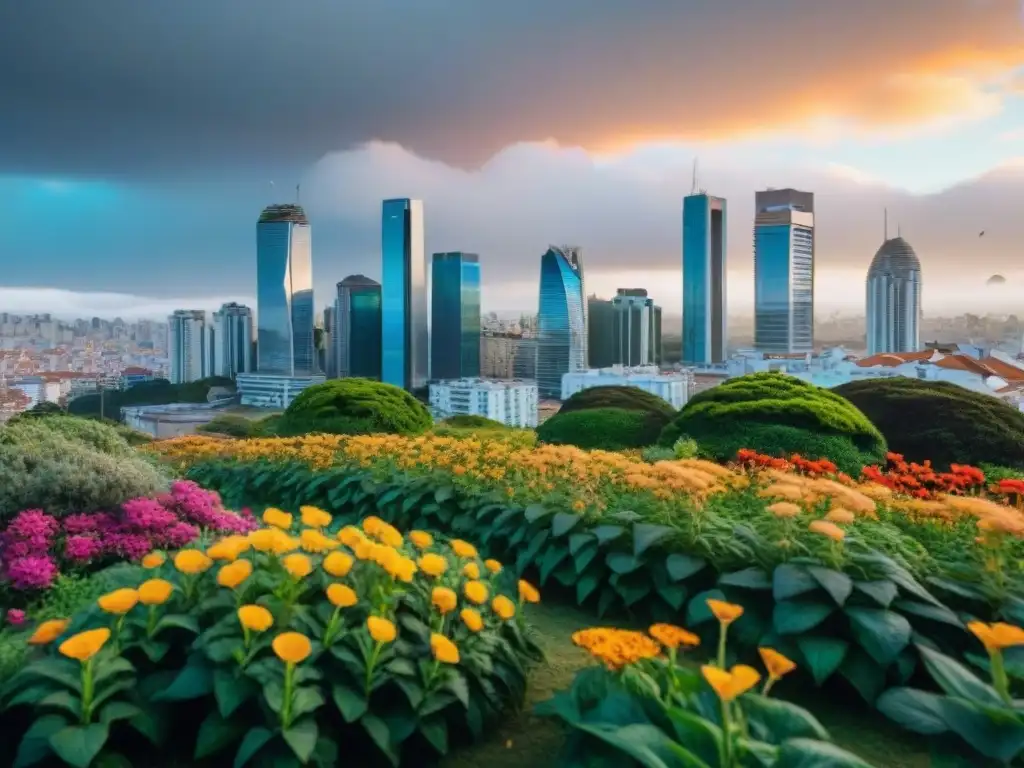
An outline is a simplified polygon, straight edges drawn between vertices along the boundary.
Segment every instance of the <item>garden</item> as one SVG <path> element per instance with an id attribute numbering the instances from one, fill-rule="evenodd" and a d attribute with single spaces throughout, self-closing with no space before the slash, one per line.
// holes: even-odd
<path id="1" fill-rule="evenodd" d="M 696 397 L 680 413 L 634 391 L 584 391 L 535 433 L 469 419 L 431 427 L 414 399 L 369 382 L 330 382 L 281 416 L 278 437 L 190 436 L 133 447 L 108 426 L 57 414 L 0 428 L 0 545 L 5 628 L 0 634 L 0 736 L 14 765 L 151 765 L 155 748 L 166 765 L 356 765 L 775 766 L 991 766 L 1021 764 L 1024 745 L 1024 480 L 1010 440 L 974 449 L 972 463 L 891 452 L 893 423 L 867 418 L 872 408 L 776 374 L 731 380 Z M 914 418 L 930 418 L 954 402 L 925 392 Z"/>

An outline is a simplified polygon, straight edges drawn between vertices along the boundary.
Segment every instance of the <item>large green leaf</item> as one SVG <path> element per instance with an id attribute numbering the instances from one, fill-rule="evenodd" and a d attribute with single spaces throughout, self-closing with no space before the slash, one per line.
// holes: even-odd
<path id="1" fill-rule="evenodd" d="M 983 705 L 1003 706 L 1002 700 L 994 688 L 980 679 L 971 671 L 957 661 L 934 650 L 918 645 L 918 650 L 928 671 L 939 687 L 949 695 L 959 697 Z"/>
<path id="2" fill-rule="evenodd" d="M 829 742 L 809 739 L 800 738 L 787 741 L 781 747 L 776 765 L 783 768 L 873 768 L 870 764 L 858 757 Z"/>
<path id="3" fill-rule="evenodd" d="M 577 603 L 582 604 L 589 597 L 600 584 L 600 579 L 598 575 L 598 569 L 594 569 L 589 572 L 582 575 L 576 585 Z"/>
<path id="4" fill-rule="evenodd" d="M 940 704 L 945 720 L 949 727 L 981 754 L 1007 764 L 1024 750 L 1024 716 L 1014 712 L 1004 705 L 988 706 L 957 698 L 944 697 Z"/>
<path id="5" fill-rule="evenodd" d="M 575 556 L 582 547 L 596 540 L 592 533 L 588 531 L 586 532 L 575 533 L 569 536 L 569 549 L 571 554 Z"/>
<path id="6" fill-rule="evenodd" d="M 896 600 L 892 605 L 893 609 L 963 629 L 964 624 L 954 611 L 943 605 L 939 605 L 910 600 Z"/>
<path id="7" fill-rule="evenodd" d="M 417 726 L 420 732 L 440 755 L 445 755 L 448 750 L 448 728 L 444 717 L 439 715 L 434 715 L 420 720 Z"/>
<path id="8" fill-rule="evenodd" d="M 785 600 L 775 603 L 773 611 L 773 626 L 776 632 L 781 635 L 790 634 L 800 634 L 814 628 L 823 622 L 835 609 L 834 605 L 818 602 Z"/>
<path id="9" fill-rule="evenodd" d="M 657 525 L 645 523 L 635 523 L 633 526 L 633 532 L 634 554 L 638 558 L 652 546 L 664 540 L 674 534 L 677 530 L 669 526 Z"/>
<path id="10" fill-rule="evenodd" d="M 948 728 L 941 705 L 942 697 L 934 693 L 903 687 L 887 689 L 878 699 L 876 703 L 877 708 L 888 717 L 909 730 L 926 735 L 935 735 L 947 732 Z"/>
<path id="11" fill-rule="evenodd" d="M 99 723 L 93 723 L 86 725 L 69 725 L 54 733 L 49 738 L 49 743 L 54 753 L 66 763 L 74 768 L 87 768 L 106 743 L 109 735 L 109 730 L 107 725 Z"/>
<path id="12" fill-rule="evenodd" d="M 649 724 L 632 724 L 623 726 L 601 723 L 577 723 L 576 727 L 630 757 L 645 768 L 712 768 L 690 752 L 682 745 L 676 743 L 657 727 Z"/>
<path id="13" fill-rule="evenodd" d="M 257 684 L 249 678 L 236 676 L 231 670 L 221 668 L 214 671 L 213 684 L 214 694 L 220 713 L 223 717 L 228 717 L 234 712 L 249 698 L 255 695 L 258 690 Z"/>
<path id="14" fill-rule="evenodd" d="M 808 566 L 807 571 L 833 599 L 839 606 L 843 606 L 853 590 L 853 580 L 847 575 L 839 571 L 819 566 Z"/>
<path id="15" fill-rule="evenodd" d="M 714 617 L 710 609 L 707 605 L 707 600 L 711 599 L 722 600 L 726 599 L 725 593 L 718 589 L 712 589 L 700 593 L 694 596 L 688 604 L 686 621 L 688 625 L 695 626 L 713 620 Z"/>
<path id="16" fill-rule="evenodd" d="M 625 533 L 625 528 L 618 525 L 601 525 L 594 528 L 592 532 L 598 541 L 599 545 L 603 545 L 617 538 Z"/>
<path id="17" fill-rule="evenodd" d="M 723 735 L 720 727 L 697 713 L 673 707 L 667 707 L 665 712 L 672 726 L 678 745 L 684 745 L 687 754 L 709 764 L 715 764 L 719 756 L 718 748 Z M 693 762 L 686 763 L 684 758 L 684 765 L 701 765 Z M 674 757 L 683 757 L 676 753 Z"/>
<path id="18" fill-rule="evenodd" d="M 26 731 L 23 736 L 11 768 L 25 768 L 40 762 L 53 753 L 49 741 L 50 737 L 68 725 L 68 719 L 61 715 L 55 714 L 39 716 Z"/>
<path id="19" fill-rule="evenodd" d="M 555 541 L 551 543 L 540 560 L 539 571 L 540 582 L 542 586 L 546 583 L 552 572 L 563 560 L 570 556 L 568 549 L 563 543 Z"/>
<path id="20" fill-rule="evenodd" d="M 866 653 L 857 646 L 851 646 L 839 669 L 840 674 L 853 686 L 866 702 L 873 704 L 886 685 L 886 677 L 884 669 Z"/>
<path id="21" fill-rule="evenodd" d="M 40 678 L 54 682 L 79 694 L 81 693 L 81 674 L 74 668 L 78 665 L 63 657 L 45 657 L 29 663 L 16 677 L 16 681 L 12 680 L 17 688 L 24 684 L 20 681 Z"/>
<path id="22" fill-rule="evenodd" d="M 707 564 L 706 561 L 700 558 L 681 554 L 670 554 L 665 561 L 666 570 L 670 578 L 676 581 L 681 581 L 705 568 Z"/>
<path id="23" fill-rule="evenodd" d="M 884 580 L 864 581 L 856 581 L 853 586 L 856 591 L 865 595 L 882 608 L 888 608 L 892 602 L 898 595 L 898 588 L 892 581 Z"/>
<path id="24" fill-rule="evenodd" d="M 195 760 L 201 760 L 217 753 L 240 741 L 247 730 L 247 726 L 243 722 L 227 720 L 215 709 L 209 713 L 200 726 L 197 736 L 194 756 Z"/>
<path id="25" fill-rule="evenodd" d="M 331 690 L 333 700 L 342 716 L 347 723 L 355 722 L 365 715 L 368 709 L 368 702 L 363 691 L 357 690 L 341 684 L 334 684 Z"/>
<path id="26" fill-rule="evenodd" d="M 658 595 L 676 611 L 680 610 L 685 603 L 688 591 L 684 584 L 668 584 L 657 588 Z"/>
<path id="27" fill-rule="evenodd" d="M 911 636 L 911 627 L 905 616 L 888 610 L 856 607 L 848 607 L 845 612 L 850 621 L 852 633 L 860 646 L 877 662 L 884 667 L 893 662 L 903 649 L 909 644 Z"/>
<path id="28" fill-rule="evenodd" d="M 752 693 L 742 697 L 741 704 L 753 737 L 776 745 L 788 739 L 804 737 L 825 740 L 829 738 L 827 731 L 809 711 L 789 702 Z"/>
<path id="29" fill-rule="evenodd" d="M 729 586 L 755 590 L 767 590 L 772 589 L 772 581 L 762 568 L 756 567 L 750 567 L 742 570 L 724 574 L 718 578 L 718 584 L 721 586 Z"/>
<path id="30" fill-rule="evenodd" d="M 844 640 L 831 637 L 801 636 L 796 639 L 796 643 L 803 657 L 804 666 L 809 669 L 816 684 L 820 686 L 837 670 L 842 663 L 850 645 Z"/>
<path id="31" fill-rule="evenodd" d="M 367 714 L 360 721 L 363 727 L 381 752 L 389 759 L 393 766 L 399 766 L 399 754 L 386 723 L 381 719 L 371 714 Z"/>
<path id="32" fill-rule="evenodd" d="M 612 552 L 607 555 L 606 562 L 610 570 L 618 574 L 627 574 L 637 570 L 643 565 L 643 561 L 638 558 L 633 554 L 625 552 Z"/>
<path id="33" fill-rule="evenodd" d="M 540 504 L 530 504 L 525 510 L 523 514 L 525 519 L 528 523 L 532 523 L 547 515 L 550 515 L 554 511 L 547 508 Z"/>
<path id="34" fill-rule="evenodd" d="M 317 723 L 313 717 L 303 717 L 292 723 L 288 728 L 282 730 L 282 736 L 297 758 L 305 765 L 316 747 L 318 735 Z"/>
<path id="35" fill-rule="evenodd" d="M 554 515 L 551 525 L 551 532 L 554 537 L 559 537 L 563 536 L 575 527 L 578 522 L 583 518 L 579 515 L 563 512 L 559 512 Z"/>
<path id="36" fill-rule="evenodd" d="M 210 694 L 213 689 L 213 677 L 211 669 L 196 656 L 192 656 L 188 662 L 170 685 L 165 689 L 156 693 L 155 699 L 161 701 L 177 701 L 194 699 Z"/>
<path id="37" fill-rule="evenodd" d="M 261 726 L 256 726 L 249 730 L 240 745 L 233 764 L 234 768 L 243 768 L 259 751 L 265 747 L 270 740 L 274 737 L 274 733 L 266 728 Z"/>
<path id="38" fill-rule="evenodd" d="M 783 564 L 775 568 L 772 576 L 773 580 L 773 595 L 776 600 L 783 600 L 801 595 L 819 588 L 819 582 L 808 573 L 805 566 L 794 564 Z"/>
<path id="39" fill-rule="evenodd" d="M 611 581 L 626 607 L 634 605 L 649 595 L 655 587 L 646 573 L 641 572 L 624 576 L 614 575 Z"/>
<path id="40" fill-rule="evenodd" d="M 299 687 L 295 692 L 292 704 L 292 715 L 297 718 L 314 711 L 325 704 L 325 699 L 318 688 L 311 686 Z"/>

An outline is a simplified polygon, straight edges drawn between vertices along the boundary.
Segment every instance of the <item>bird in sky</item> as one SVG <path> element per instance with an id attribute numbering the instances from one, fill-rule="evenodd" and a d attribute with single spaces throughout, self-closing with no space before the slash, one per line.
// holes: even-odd
<path id="1" fill-rule="evenodd" d="M 983 237 L 985 234 L 985 230 L 983 230 L 979 233 L 978 237 Z"/>

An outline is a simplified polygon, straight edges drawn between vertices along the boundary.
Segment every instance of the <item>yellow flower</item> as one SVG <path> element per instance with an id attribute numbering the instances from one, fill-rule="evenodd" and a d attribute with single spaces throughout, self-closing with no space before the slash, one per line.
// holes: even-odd
<path id="1" fill-rule="evenodd" d="M 366 625 L 369 633 L 373 640 L 379 643 L 389 643 L 395 640 L 397 632 L 395 625 L 389 620 L 385 618 L 376 616 L 371 616 L 367 618 Z"/>
<path id="2" fill-rule="evenodd" d="M 357 545 L 363 541 L 365 537 L 362 532 L 354 526 L 349 525 L 341 529 L 338 534 L 339 540 L 349 548 L 354 550 Z"/>
<path id="3" fill-rule="evenodd" d="M 587 650 L 590 654 L 604 663 L 609 669 L 616 670 L 638 661 L 657 657 L 661 651 L 660 646 L 652 639 L 641 632 L 629 630 L 602 628 L 591 628 L 577 632 L 572 635 L 573 643 Z"/>
<path id="4" fill-rule="evenodd" d="M 326 528 L 332 523 L 332 515 L 317 507 L 305 505 L 299 508 L 302 524 L 315 529 Z"/>
<path id="5" fill-rule="evenodd" d="M 52 619 L 43 622 L 38 626 L 27 642 L 32 645 L 46 645 L 53 642 L 56 639 L 66 630 L 70 622 L 68 619 Z"/>
<path id="6" fill-rule="evenodd" d="M 166 556 L 161 552 L 154 551 L 146 555 L 141 562 L 142 566 L 147 569 L 153 569 L 162 565 L 166 560 Z"/>
<path id="7" fill-rule="evenodd" d="M 230 589 L 235 589 L 240 585 L 251 575 L 253 568 L 252 563 L 248 560 L 236 560 L 235 562 L 222 566 L 218 574 L 217 579 L 219 585 Z"/>
<path id="8" fill-rule="evenodd" d="M 331 552 L 323 561 L 322 566 L 325 571 L 332 576 L 339 578 L 345 577 L 352 569 L 354 562 L 353 558 L 349 554 L 342 552 Z"/>
<path id="9" fill-rule="evenodd" d="M 477 558 L 478 554 L 477 549 L 471 544 L 459 539 L 455 539 L 450 542 L 450 546 L 457 556 L 467 559 Z"/>
<path id="10" fill-rule="evenodd" d="M 779 679 L 791 671 L 796 668 L 796 664 L 785 656 L 771 648 L 762 647 L 758 649 L 762 660 L 768 672 L 771 679 Z"/>
<path id="11" fill-rule="evenodd" d="M 417 570 L 415 562 L 408 558 L 400 556 L 384 565 L 387 572 L 395 579 L 407 583 L 411 583 Z"/>
<path id="12" fill-rule="evenodd" d="M 139 602 L 140 596 L 137 590 L 128 588 L 122 588 L 106 594 L 100 597 L 97 602 L 99 606 L 104 612 L 117 615 L 123 615 L 129 612 Z"/>
<path id="13" fill-rule="evenodd" d="M 378 550 L 374 548 L 381 546 L 369 540 L 361 540 L 354 548 L 354 553 L 357 559 L 362 560 L 367 560 L 372 559 L 374 554 Z"/>
<path id="14" fill-rule="evenodd" d="M 164 604 L 171 596 L 174 588 L 173 584 L 168 581 L 161 579 L 151 579 L 142 583 L 138 589 L 138 600 L 144 605 L 151 606 Z"/>
<path id="15" fill-rule="evenodd" d="M 240 606 L 237 612 L 241 625 L 247 629 L 259 632 L 264 632 L 272 626 L 273 622 L 273 617 L 270 611 L 263 606 L 252 604 Z"/>
<path id="16" fill-rule="evenodd" d="M 447 560 L 443 556 L 432 553 L 427 553 L 420 558 L 418 562 L 419 568 L 428 575 L 434 577 L 439 577 L 445 572 L 448 566 Z"/>
<path id="17" fill-rule="evenodd" d="M 504 620 L 509 620 L 514 617 L 516 610 L 515 602 L 503 595 L 498 595 L 492 601 L 491 606 L 495 613 Z"/>
<path id="18" fill-rule="evenodd" d="M 199 550 L 191 549 L 186 549 L 178 552 L 174 557 L 174 565 L 177 570 L 185 574 L 194 575 L 204 572 L 212 566 L 213 562 L 208 556 Z"/>
<path id="19" fill-rule="evenodd" d="M 301 579 L 309 575 L 312 571 L 313 567 L 309 557 L 300 553 L 295 553 L 287 556 L 282 560 L 282 564 L 287 572 L 295 579 Z"/>
<path id="20" fill-rule="evenodd" d="M 59 647 L 59 652 L 64 656 L 83 662 L 87 661 L 97 654 L 109 639 L 112 631 L 105 627 L 75 634 L 63 642 Z"/>
<path id="21" fill-rule="evenodd" d="M 727 626 L 743 615 L 744 610 L 742 606 L 718 600 L 713 598 L 706 601 L 706 602 L 713 615 L 722 625 Z"/>
<path id="22" fill-rule="evenodd" d="M 312 528 L 306 528 L 301 531 L 299 539 L 301 548 L 309 553 L 320 554 L 338 548 L 340 543 L 326 536 L 319 530 Z"/>
<path id="23" fill-rule="evenodd" d="M 722 701 L 730 702 L 755 686 L 760 679 L 760 674 L 754 669 L 746 665 L 737 665 L 728 671 L 709 665 L 702 665 L 701 670 L 705 679 Z"/>
<path id="24" fill-rule="evenodd" d="M 518 591 L 520 600 L 530 603 L 539 603 L 540 599 L 539 591 L 531 584 L 524 580 L 519 580 L 518 585 Z"/>
<path id="25" fill-rule="evenodd" d="M 459 664 L 460 656 L 457 646 L 448 638 L 442 634 L 432 633 L 430 641 L 431 650 L 434 657 L 437 661 L 448 664 Z"/>
<path id="26" fill-rule="evenodd" d="M 983 644 L 989 653 L 997 652 L 1010 647 L 1024 645 L 1024 629 L 1010 624 L 999 622 L 990 624 L 974 621 L 968 623 L 967 627 Z"/>
<path id="27" fill-rule="evenodd" d="M 206 555 L 213 560 L 234 561 L 241 553 L 236 541 L 226 538 L 214 544 L 207 549 Z"/>
<path id="28" fill-rule="evenodd" d="M 267 525 L 286 531 L 290 529 L 292 525 L 293 519 L 292 515 L 276 508 L 271 507 L 266 509 L 262 516 L 263 522 Z"/>
<path id="29" fill-rule="evenodd" d="M 389 547 L 398 548 L 402 546 L 404 542 L 402 535 L 396 528 L 387 523 L 383 523 L 377 528 L 376 538 Z"/>
<path id="30" fill-rule="evenodd" d="M 480 569 L 476 562 L 470 562 L 465 564 L 462 573 L 466 578 L 475 580 L 480 578 Z"/>
<path id="31" fill-rule="evenodd" d="M 466 582 L 463 589 L 465 596 L 472 602 L 478 604 L 482 604 L 486 602 L 489 594 L 487 586 L 482 582 L 473 580 Z"/>
<path id="32" fill-rule="evenodd" d="M 279 556 L 292 552 L 299 548 L 300 544 L 298 539 L 289 535 L 283 531 L 275 529 L 273 538 L 272 553 Z"/>
<path id="33" fill-rule="evenodd" d="M 441 614 L 446 614 L 454 610 L 457 605 L 457 596 L 455 592 L 449 588 L 445 587 L 435 587 L 432 592 L 431 599 L 432 603 L 438 610 Z"/>
<path id="34" fill-rule="evenodd" d="M 502 568 L 502 564 L 498 561 L 494 559 L 488 559 L 483 562 L 488 571 L 493 574 L 497 574 L 501 572 Z"/>
<path id="35" fill-rule="evenodd" d="M 429 548 L 433 543 L 433 538 L 430 534 L 423 531 L 415 530 L 409 533 L 409 539 L 417 549 L 423 550 Z"/>
<path id="36" fill-rule="evenodd" d="M 310 640 L 305 635 L 293 631 L 289 631 L 278 635 L 273 639 L 272 644 L 273 651 L 280 659 L 288 664 L 298 664 L 305 660 L 311 653 L 312 649 Z"/>
<path id="37" fill-rule="evenodd" d="M 345 585 L 335 583 L 329 585 L 326 590 L 326 594 L 329 601 L 335 606 L 341 608 L 346 608 L 356 605 L 358 601 L 358 597 L 355 591 L 351 588 Z"/>
<path id="38" fill-rule="evenodd" d="M 385 524 L 381 518 L 372 515 L 365 518 L 362 523 L 362 528 L 366 535 L 375 536 L 380 529 L 381 526 Z"/>
<path id="39" fill-rule="evenodd" d="M 460 618 L 469 630 L 475 633 L 481 631 L 483 627 L 483 621 L 481 615 L 477 610 L 470 608 L 465 608 L 460 613 Z"/>
<path id="40" fill-rule="evenodd" d="M 813 520 L 808 527 L 808 531 L 825 536 L 835 541 L 842 541 L 845 537 L 845 531 L 834 523 L 827 520 Z"/>
<path id="41" fill-rule="evenodd" d="M 684 629 L 671 624 L 659 623 L 649 627 L 648 632 L 651 636 L 665 647 L 674 649 L 680 646 L 691 646 L 695 647 L 699 645 L 700 639 L 697 635 Z"/>
<path id="42" fill-rule="evenodd" d="M 261 552 L 271 552 L 274 548 L 277 536 L 280 532 L 276 529 L 272 528 L 264 528 L 251 532 L 248 536 L 249 542 L 254 550 Z"/>

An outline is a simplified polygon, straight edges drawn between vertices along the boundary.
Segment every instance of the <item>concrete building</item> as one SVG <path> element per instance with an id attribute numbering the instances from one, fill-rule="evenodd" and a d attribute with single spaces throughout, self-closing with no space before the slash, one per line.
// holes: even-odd
<path id="1" fill-rule="evenodd" d="M 692 372 L 683 371 L 669 373 L 662 372 L 655 366 L 642 366 L 636 367 L 614 366 L 606 369 L 591 369 L 583 372 L 571 373 L 563 375 L 561 397 L 563 401 L 582 390 L 602 386 L 628 386 L 637 388 L 661 397 L 677 409 L 682 408 L 694 391 L 695 383 Z"/>
<path id="2" fill-rule="evenodd" d="M 213 335 L 212 339 L 213 357 L 213 366 L 211 375 L 233 378 L 239 374 L 253 371 L 252 355 L 253 345 L 253 313 L 249 307 L 235 303 L 225 303 L 213 316 Z"/>
<path id="3" fill-rule="evenodd" d="M 481 337 L 481 374 L 482 378 L 535 380 L 536 374 L 537 342 L 535 338 L 518 333 L 504 332 L 484 332 Z"/>
<path id="4" fill-rule="evenodd" d="M 887 353 L 916 352 L 920 350 L 921 293 L 922 285 L 920 261 L 910 244 L 900 236 L 884 241 L 875 255 L 868 270 L 866 282 L 866 338 L 868 355 Z"/>
<path id="5" fill-rule="evenodd" d="M 538 408 L 538 391 L 536 382 L 519 380 L 497 381 L 474 378 L 433 382 L 429 387 L 429 401 L 436 418 L 444 419 L 456 415 L 477 415 L 497 421 L 512 427 L 532 428 L 537 426 Z"/>
<path id="6" fill-rule="evenodd" d="M 236 376 L 236 385 L 241 405 L 262 408 L 284 409 L 288 407 L 299 393 L 308 387 L 327 381 L 323 373 L 306 376 L 290 376 L 256 373 L 249 373 Z"/>
<path id="7" fill-rule="evenodd" d="M 199 380 L 209 375 L 208 362 L 208 334 L 206 326 L 206 313 L 202 310 L 176 310 L 168 319 L 168 344 L 170 363 L 170 382 L 176 384 L 186 383 Z"/>
<path id="8" fill-rule="evenodd" d="M 122 421 L 129 427 L 157 439 L 162 439 L 197 433 L 197 428 L 208 423 L 223 412 L 223 404 L 203 404 L 177 403 L 172 404 L 125 407 L 121 409 Z"/>

